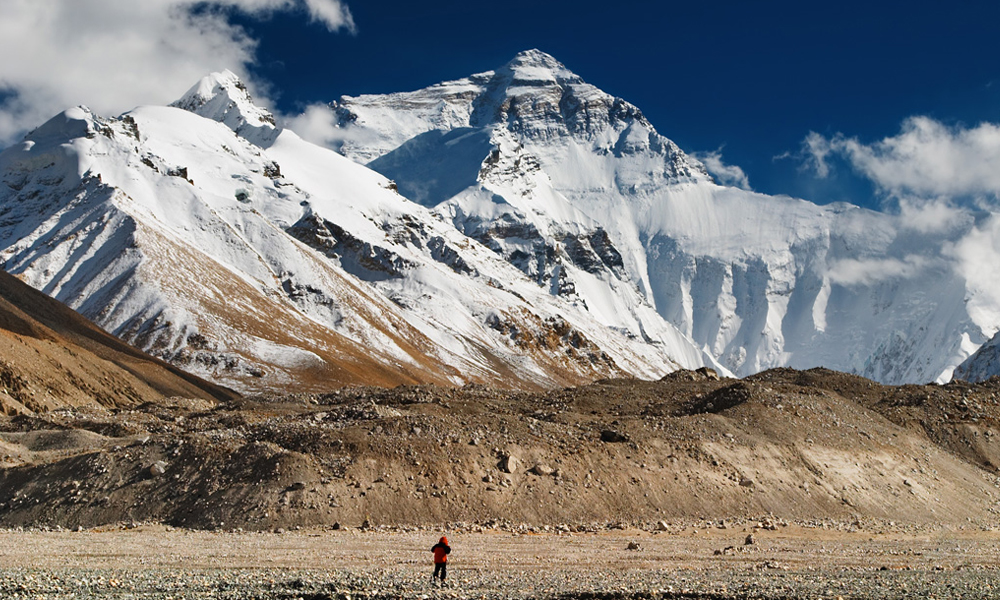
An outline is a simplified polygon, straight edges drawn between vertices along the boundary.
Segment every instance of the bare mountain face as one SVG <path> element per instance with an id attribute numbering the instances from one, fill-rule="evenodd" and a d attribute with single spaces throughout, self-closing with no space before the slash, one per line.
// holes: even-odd
<path id="1" fill-rule="evenodd" d="M 0 273 L 0 414 L 10 415 L 40 413 L 68 407 L 126 408 L 149 402 L 158 402 L 172 396 L 213 401 L 228 401 L 237 398 L 236 393 L 209 383 L 142 353 L 103 331 L 67 307 L 5 273 Z"/>
<path id="2" fill-rule="evenodd" d="M 498 69 L 411 92 L 341 98 L 330 105 L 340 129 L 331 148 L 393 179 L 400 190 L 488 247 L 556 296 L 577 303 L 606 323 L 632 333 L 645 331 L 654 313 L 671 323 L 735 374 L 746 375 L 776 366 L 825 367 L 859 374 L 887 383 L 948 381 L 956 367 L 996 333 L 1000 322 L 992 287 L 978 282 L 975 252 L 965 250 L 965 241 L 982 235 L 990 216 L 972 215 L 946 222 L 928 220 L 926 215 L 876 213 L 845 204 L 823 206 L 716 185 L 701 164 L 658 133 L 637 108 L 588 84 L 551 56 L 532 49 Z"/>
<path id="3" fill-rule="evenodd" d="M 331 151 L 306 143 L 292 132 L 276 128 L 269 113 L 253 104 L 243 85 L 229 72 L 207 77 L 171 107 L 143 107 L 116 118 L 103 118 L 80 106 L 57 116 L 0 155 L 0 255 L 5 269 L 84 314 L 116 336 L 189 371 L 240 390 L 323 390 L 349 383 L 379 384 L 484 382 L 505 387 L 537 388 L 577 383 L 608 375 L 655 377 L 679 367 L 696 367 L 712 362 L 692 342 L 648 308 L 643 326 L 619 327 L 571 298 L 556 295 L 422 206 L 403 197 L 388 179 Z M 588 230 L 575 252 L 588 255 L 595 268 L 620 268 L 620 259 L 600 232 Z"/>

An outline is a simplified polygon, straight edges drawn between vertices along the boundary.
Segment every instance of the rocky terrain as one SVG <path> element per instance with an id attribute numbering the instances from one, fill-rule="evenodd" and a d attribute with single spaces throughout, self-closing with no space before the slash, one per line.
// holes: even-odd
<path id="1" fill-rule="evenodd" d="M 173 399 L 120 408 L 80 407 L 0 419 L 0 524 L 9 526 L 90 527 L 123 522 L 156 522 L 185 528 L 264 530 L 315 525 L 375 528 L 455 522 L 585 531 L 612 523 L 640 525 L 681 518 L 739 519 L 768 513 L 778 519 L 883 519 L 919 523 L 992 525 L 998 516 L 1000 448 L 1000 382 L 893 387 L 830 371 L 774 370 L 741 380 L 721 379 L 708 370 L 676 372 L 659 381 L 603 380 L 587 386 L 536 393 L 502 391 L 473 385 L 458 388 L 410 386 L 391 389 L 355 387 L 324 394 L 239 398 L 223 401 Z"/>
<path id="2" fill-rule="evenodd" d="M 455 523 L 446 530 L 453 548 L 447 586 L 430 582 L 429 548 L 443 532 L 437 528 L 403 532 L 313 529 L 283 533 L 214 533 L 147 527 L 125 530 L 114 528 L 74 532 L 0 531 L 0 593 L 6 598 L 178 598 L 343 600 L 348 598 L 389 599 L 640 599 L 939 598 L 996 598 L 1000 533 L 974 530 L 902 527 L 873 521 L 858 525 L 831 521 L 805 521 L 771 529 L 760 521 L 729 522 L 685 521 L 670 524 L 666 530 L 614 529 L 600 532 L 535 534 L 501 529 L 476 532 Z"/>
<path id="3" fill-rule="evenodd" d="M 327 393 L 82 404 L 0 417 L 0 596 L 12 598 L 428 599 L 865 598 L 984 598 L 997 596 L 1000 403 L 1000 381 L 895 387 L 827 370 L 773 370 L 737 381 L 705 369 L 675 372 L 658 381 L 616 379 L 546 392 L 512 392 L 480 386 L 349 387 Z M 429 546 L 445 533 L 453 545 L 448 586 L 429 581 Z"/>

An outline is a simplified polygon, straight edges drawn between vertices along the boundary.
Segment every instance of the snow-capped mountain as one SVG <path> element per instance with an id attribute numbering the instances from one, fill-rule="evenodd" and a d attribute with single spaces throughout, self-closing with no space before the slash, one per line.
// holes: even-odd
<path id="1" fill-rule="evenodd" d="M 968 381 L 983 381 L 992 377 L 1000 376 L 1000 334 L 997 334 L 986 343 L 981 346 L 978 350 L 955 369 L 954 377 Z"/>
<path id="2" fill-rule="evenodd" d="M 712 364 L 712 360 L 647 306 L 637 306 L 635 320 L 621 328 L 575 298 L 553 294 L 486 247 L 399 192 L 389 179 L 332 151 L 305 142 L 293 132 L 276 127 L 270 113 L 254 105 L 239 79 L 229 72 L 208 76 L 171 107 L 142 107 L 116 118 L 104 118 L 80 106 L 58 115 L 0 155 L 0 259 L 8 272 L 66 303 L 126 341 L 205 377 L 244 390 L 324 389 L 342 383 L 481 382 L 510 387 L 562 386 L 612 374 L 656 377 L 676 368 Z M 605 236 L 589 225 L 577 227 L 601 274 L 623 268 Z"/>
<path id="3" fill-rule="evenodd" d="M 948 261 L 947 252 L 978 226 L 974 215 L 945 223 L 913 222 L 905 216 L 876 213 L 845 204 L 825 206 L 717 185 L 701 164 L 657 132 L 637 107 L 591 86 L 548 54 L 532 49 L 498 69 L 412 92 L 340 98 L 329 106 L 340 129 L 332 148 L 392 179 L 403 194 L 429 208 L 510 262 L 556 297 L 572 301 L 611 327 L 641 335 L 658 313 L 739 376 L 778 366 L 825 367 L 856 373 L 889 383 L 949 380 L 955 367 L 998 331 L 1000 307 Z"/>

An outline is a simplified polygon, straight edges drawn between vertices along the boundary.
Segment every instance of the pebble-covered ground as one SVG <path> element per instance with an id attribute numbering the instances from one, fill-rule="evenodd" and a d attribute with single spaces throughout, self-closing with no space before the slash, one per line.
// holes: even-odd
<path id="1" fill-rule="evenodd" d="M 538 534 L 515 531 L 428 530 L 412 531 L 305 530 L 276 534 L 185 531 L 154 526 L 77 532 L 0 531 L 0 598 L 63 599 L 76 598 L 164 599 L 199 598 L 238 599 L 448 598 L 461 599 L 774 598 L 1000 598 L 1000 532 L 892 526 L 836 527 L 825 524 L 788 524 L 769 531 L 747 524 L 692 523 L 659 532 L 631 529 L 572 534 Z M 453 549 L 449 580 L 444 587 L 431 582 L 430 547 L 443 532 L 449 536 Z"/>
<path id="2" fill-rule="evenodd" d="M 726 569 L 696 570 L 641 570 L 580 572 L 576 570 L 485 572 L 464 572 L 444 586 L 435 585 L 414 569 L 391 571 L 346 570 L 329 572 L 264 569 L 219 570 L 52 570 L 18 569 L 0 571 L 0 594 L 4 598 L 59 599 L 79 598 L 162 599 L 201 598 L 236 599 L 393 599 L 397 598 L 508 599 L 589 599 L 704 598 L 721 599 L 854 598 L 877 599 L 960 598 L 979 599 L 1000 597 L 1000 582 L 996 571 L 969 570 L 944 573 L 918 570 L 890 572 L 848 570 L 768 572 Z"/>

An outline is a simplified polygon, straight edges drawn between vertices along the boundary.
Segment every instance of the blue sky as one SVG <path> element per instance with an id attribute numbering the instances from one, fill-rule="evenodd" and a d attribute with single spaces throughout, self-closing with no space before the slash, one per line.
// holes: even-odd
<path id="1" fill-rule="evenodd" d="M 702 2 L 515 0 L 504 2 L 365 0 L 55 0 L 0 0 L 0 55 L 18 58 L 0 62 L 0 146 L 18 140 L 24 132 L 71 105 L 86 104 L 102 114 L 117 114 L 140 104 L 169 104 L 203 75 L 226 67 L 244 76 L 258 95 L 288 117 L 312 104 L 334 100 L 340 95 L 410 90 L 501 66 L 522 49 L 537 48 L 549 52 L 588 81 L 639 106 L 659 131 L 691 153 L 720 152 L 723 163 L 742 167 L 755 191 L 803 197 L 821 203 L 843 200 L 889 210 L 902 201 L 997 203 L 1000 187 L 1000 101 L 1000 81 L 995 30 L 1000 18 L 1000 3 L 993 1 Z"/>
<path id="2" fill-rule="evenodd" d="M 982 121 L 1000 122 L 1000 67 L 997 62 L 996 25 L 1000 20 L 1000 2 L 660 2 L 620 0 L 616 2 L 513 1 L 499 4 L 449 0 L 427 3 L 382 0 L 348 1 L 357 32 L 332 34 L 319 24 L 305 24 L 300 14 L 285 12 L 263 21 L 245 17 L 240 21 L 260 39 L 254 71 L 276 86 L 278 107 L 289 112 L 306 103 L 331 100 L 340 95 L 410 90 L 500 66 L 520 50 L 536 47 L 553 55 L 592 84 L 639 106 L 658 129 L 688 151 L 720 150 L 725 161 L 743 168 L 754 190 L 800 196 L 822 203 L 843 200 L 875 207 L 883 197 L 871 182 L 835 160 L 827 178 L 816 178 L 796 156 L 810 131 L 829 137 L 840 133 L 869 143 L 898 133 L 905 118 L 923 114 L 949 125 L 975 125 Z"/>

